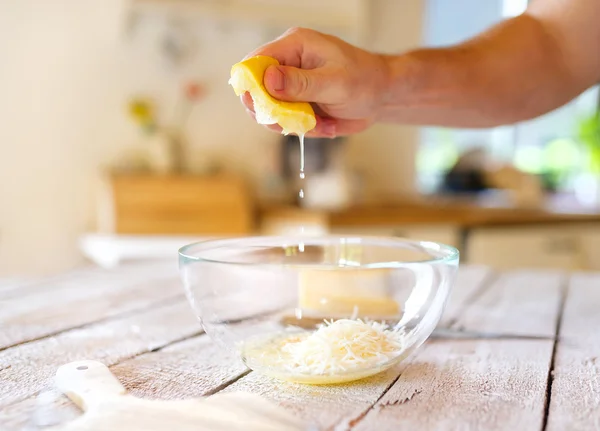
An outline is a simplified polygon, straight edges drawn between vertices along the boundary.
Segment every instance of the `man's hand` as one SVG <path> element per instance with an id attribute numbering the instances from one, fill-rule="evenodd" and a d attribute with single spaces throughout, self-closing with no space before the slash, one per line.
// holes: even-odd
<path id="1" fill-rule="evenodd" d="M 277 59 L 282 65 L 268 68 L 264 77 L 264 83 L 269 93 L 278 100 L 309 102 L 313 104 L 317 118 L 317 126 L 307 135 L 314 137 L 333 137 L 351 134 L 364 130 L 374 122 L 381 106 L 389 79 L 389 71 L 384 57 L 355 47 L 337 38 L 311 30 L 294 28 L 288 31 L 276 40 L 259 48 L 247 56 L 264 55 Z M 253 108 L 251 96 L 247 93 L 241 98 L 252 116 Z M 276 125 L 268 125 L 270 129 L 280 132 L 281 128 Z"/>

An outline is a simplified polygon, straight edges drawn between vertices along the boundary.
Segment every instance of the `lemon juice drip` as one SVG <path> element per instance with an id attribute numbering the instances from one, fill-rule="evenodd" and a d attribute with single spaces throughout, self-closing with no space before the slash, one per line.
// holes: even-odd
<path id="1" fill-rule="evenodd" d="M 300 170 L 299 177 L 301 180 L 305 180 L 304 166 L 304 134 L 302 134 L 297 137 L 299 137 L 300 151 Z M 302 186 L 301 185 L 299 193 L 299 196 L 302 200 L 304 197 L 304 191 Z"/>

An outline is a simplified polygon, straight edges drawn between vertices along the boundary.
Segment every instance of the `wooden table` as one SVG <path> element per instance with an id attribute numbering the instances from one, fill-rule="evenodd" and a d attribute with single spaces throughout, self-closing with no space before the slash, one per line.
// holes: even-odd
<path id="1" fill-rule="evenodd" d="M 270 380 L 250 371 L 228 353 L 218 349 L 202 331 L 184 297 L 174 263 L 129 265 L 112 271 L 89 268 L 42 280 L 11 280 L 0 284 L 0 430 L 34 429 L 74 417 L 78 413 L 71 403 L 54 390 L 52 380 L 58 365 L 77 359 L 96 359 L 105 362 L 132 393 L 138 396 L 169 399 L 209 395 L 222 391 L 244 390 L 260 393 L 327 430 L 521 430 L 600 430 L 600 274 L 566 274 L 544 271 L 522 271 L 499 274 L 482 267 L 463 267 L 441 325 L 457 329 L 498 332 L 506 337 L 473 339 L 431 339 L 411 360 L 373 378 L 347 385 L 323 387 L 297 385 Z M 536 335 L 540 339 L 522 339 L 517 335 Z"/>

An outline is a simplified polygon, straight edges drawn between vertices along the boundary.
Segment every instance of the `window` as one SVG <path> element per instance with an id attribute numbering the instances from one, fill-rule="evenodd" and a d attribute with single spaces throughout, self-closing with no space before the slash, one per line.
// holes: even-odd
<path id="1" fill-rule="evenodd" d="M 421 132 L 421 144 L 418 154 L 417 165 L 418 185 L 423 193 L 434 193 L 440 185 L 444 174 L 464 151 L 476 147 L 482 147 L 496 160 L 514 163 L 520 169 L 541 176 L 549 189 L 569 189 L 575 187 L 577 174 L 585 168 L 587 153 L 578 140 L 579 129 L 583 121 L 596 111 L 598 104 L 598 88 L 592 88 L 568 104 L 539 118 L 515 125 L 488 129 L 465 129 L 423 128 Z M 429 46 L 443 46 L 460 42 L 473 36 L 509 16 L 517 15 L 525 9 L 528 0 L 426 0 L 425 42 Z"/>

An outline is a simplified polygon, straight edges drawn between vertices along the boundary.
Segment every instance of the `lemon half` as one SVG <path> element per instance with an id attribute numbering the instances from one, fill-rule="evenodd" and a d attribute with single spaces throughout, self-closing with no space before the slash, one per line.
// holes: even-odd
<path id="1" fill-rule="evenodd" d="M 301 136 L 305 134 L 316 126 L 316 120 L 313 108 L 308 102 L 286 102 L 275 99 L 266 90 L 263 81 L 265 71 L 270 66 L 280 64 L 276 59 L 266 56 L 255 56 L 235 64 L 232 68 L 229 83 L 234 89 L 235 94 L 239 96 L 247 91 L 252 96 L 256 117 L 256 121 L 260 124 L 278 124 L 283 129 L 282 133 L 286 135 L 292 133 Z"/>

